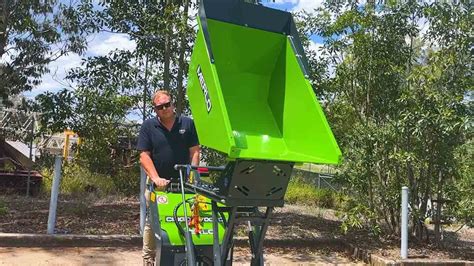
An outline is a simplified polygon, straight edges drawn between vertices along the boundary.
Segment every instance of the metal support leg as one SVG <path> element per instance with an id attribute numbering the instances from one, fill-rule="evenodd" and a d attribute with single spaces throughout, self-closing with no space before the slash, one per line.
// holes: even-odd
<path id="1" fill-rule="evenodd" d="M 183 171 L 182 169 L 179 171 L 180 175 L 180 181 L 182 197 L 183 206 L 183 210 L 185 222 L 185 235 L 186 243 L 185 247 L 187 259 L 187 265 L 192 265 L 192 266 L 196 265 L 196 261 L 195 257 L 194 248 L 191 232 L 189 230 L 188 221 L 187 210 L 185 194 L 184 185 L 184 180 Z"/>
<path id="2" fill-rule="evenodd" d="M 226 262 L 229 255 L 229 252 L 233 245 L 233 233 L 235 225 L 236 217 L 237 207 L 232 207 L 231 211 L 229 213 L 229 217 L 227 225 L 227 228 L 225 232 L 220 252 L 222 257 L 221 262 L 224 263 Z"/>
<path id="3" fill-rule="evenodd" d="M 222 256 L 220 252 L 219 236 L 219 232 L 218 230 L 219 226 L 218 221 L 218 210 L 217 205 L 215 201 L 212 201 L 212 211 L 213 231 L 213 255 L 214 265 L 218 266 L 222 265 L 221 258 Z"/>
<path id="4" fill-rule="evenodd" d="M 149 205 L 147 211 L 148 215 L 148 221 L 152 228 L 153 234 L 155 241 L 155 260 L 158 266 L 159 264 L 160 266 L 161 258 L 162 258 L 161 253 L 162 251 L 161 246 L 162 248 L 161 228 L 158 210 L 158 204 L 155 198 L 154 200 L 150 199 L 149 201 Z M 152 197 L 151 194 L 155 193 L 154 190 L 154 185 L 152 184 L 147 188 L 150 192 L 150 197 Z"/>
<path id="5" fill-rule="evenodd" d="M 157 241 L 161 241 L 160 231 L 161 231 L 159 216 L 158 211 L 158 206 L 155 198 L 155 200 L 150 199 L 149 203 L 148 212 L 148 216 L 150 224 L 152 227 L 156 242 Z M 148 190 L 150 191 L 150 197 L 152 197 L 151 194 L 154 193 L 154 185 L 152 184 L 148 186 Z"/>
<path id="6" fill-rule="evenodd" d="M 272 213 L 273 209 L 272 207 L 267 207 L 265 215 L 262 220 L 262 224 L 255 226 L 253 232 L 251 230 L 251 234 L 249 234 L 249 240 L 251 244 L 251 250 L 252 254 L 251 265 L 254 266 L 260 265 L 264 265 L 263 254 L 263 245 L 264 239 L 268 226 L 270 217 Z"/>
<path id="7" fill-rule="evenodd" d="M 269 224 L 269 220 L 274 208 L 269 206 L 278 206 L 277 201 L 273 200 L 264 200 L 263 202 L 255 201 L 251 201 L 243 198 L 241 203 L 239 199 L 232 198 L 231 202 L 226 201 L 226 197 L 231 195 L 221 195 L 216 189 L 211 186 L 203 186 L 206 184 L 195 183 L 186 183 L 183 177 L 183 170 L 197 169 L 193 166 L 187 165 L 176 165 L 175 169 L 180 170 L 180 181 L 183 194 L 183 205 L 185 201 L 184 194 L 184 186 L 211 199 L 213 224 L 213 265 L 220 266 L 228 265 L 232 263 L 232 258 L 233 236 L 235 225 L 241 222 L 248 222 L 251 229 L 249 234 L 249 238 L 252 254 L 251 265 L 263 265 L 264 261 L 263 256 L 263 244 L 265 235 Z M 224 223 L 225 228 L 224 236 L 220 245 L 219 230 L 219 212 L 224 212 L 228 213 L 228 219 Z M 190 261 L 195 262 L 195 255 L 187 250 L 193 245 L 191 237 L 186 234 L 186 244 L 188 260 L 188 265 L 193 265 Z M 208 167 L 209 170 L 224 171 L 228 168 L 216 167 Z M 266 207 L 266 214 L 260 213 L 257 206 Z M 220 207 L 216 204 L 222 201 L 228 206 Z M 223 175 L 232 174 L 224 172 Z M 187 215 L 185 212 L 185 218 L 187 221 Z"/>

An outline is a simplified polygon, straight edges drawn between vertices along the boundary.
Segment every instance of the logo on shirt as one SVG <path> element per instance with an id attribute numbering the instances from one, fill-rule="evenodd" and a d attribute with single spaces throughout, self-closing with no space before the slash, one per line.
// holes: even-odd
<path id="1" fill-rule="evenodd" d="M 207 86 L 205 82 L 203 74 L 200 66 L 198 66 L 197 71 L 197 75 L 199 79 L 200 85 L 204 96 L 206 107 L 208 113 L 211 111 L 212 105 Z"/>
<path id="2" fill-rule="evenodd" d="M 181 134 L 183 134 L 187 131 L 184 129 L 180 129 L 179 132 Z"/>

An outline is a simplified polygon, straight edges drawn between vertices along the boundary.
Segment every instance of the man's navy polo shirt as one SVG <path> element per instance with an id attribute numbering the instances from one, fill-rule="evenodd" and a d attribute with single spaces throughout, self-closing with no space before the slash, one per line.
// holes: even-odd
<path id="1" fill-rule="evenodd" d="M 181 116 L 176 118 L 174 125 L 170 131 L 163 125 L 161 123 L 157 117 L 146 120 L 142 125 L 140 131 L 137 145 L 137 149 L 141 151 L 150 151 L 154 165 L 160 177 L 166 179 L 179 178 L 179 172 L 174 169 L 175 164 L 190 164 L 190 157 L 189 148 L 199 144 L 198 139 L 193 120 L 190 118 Z"/>

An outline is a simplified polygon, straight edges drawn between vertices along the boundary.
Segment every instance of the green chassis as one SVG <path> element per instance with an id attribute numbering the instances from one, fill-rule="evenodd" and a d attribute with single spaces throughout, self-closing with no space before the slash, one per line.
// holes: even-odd
<path id="1" fill-rule="evenodd" d="M 182 197 L 181 193 L 164 192 L 160 191 L 155 191 L 154 193 L 157 204 L 161 229 L 166 233 L 172 246 L 185 246 L 185 238 L 180 232 L 174 220 L 173 213 L 176 206 L 182 203 Z M 190 227 L 189 229 L 192 233 L 192 237 L 194 245 L 213 245 L 212 214 L 212 207 L 209 199 L 206 198 L 205 202 L 207 202 L 207 210 L 200 210 L 199 214 L 200 218 L 201 232 L 200 234 L 195 234 L 194 227 Z M 184 220 L 183 206 L 181 205 L 178 209 L 177 214 L 179 224 L 184 231 L 186 227 Z M 219 221 L 219 239 L 221 244 L 224 235 L 225 229 L 223 222 Z M 186 194 L 186 200 L 194 201 L 193 197 L 197 194 L 192 193 Z M 188 203 L 186 204 L 188 219 L 192 216 L 192 212 Z M 224 213 L 224 217 L 227 219 L 228 215 Z"/>

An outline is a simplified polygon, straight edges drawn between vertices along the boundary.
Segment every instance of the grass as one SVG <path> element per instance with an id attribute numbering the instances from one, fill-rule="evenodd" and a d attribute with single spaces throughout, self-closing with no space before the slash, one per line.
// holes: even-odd
<path id="1" fill-rule="evenodd" d="M 337 193 L 331 190 L 327 189 L 319 189 L 315 186 L 306 182 L 300 177 L 293 177 L 290 181 L 288 187 L 285 197 L 285 202 L 292 204 L 315 206 L 323 208 L 330 208 L 332 209 L 340 207 L 343 197 Z"/>
<path id="2" fill-rule="evenodd" d="M 7 207 L 5 202 L 1 200 L 0 201 L 0 216 L 4 216 L 4 215 L 8 214 L 8 207 Z"/>
<path id="3" fill-rule="evenodd" d="M 87 168 L 74 163 L 63 163 L 60 184 L 60 193 L 79 196 L 84 195 L 84 193 L 93 194 L 101 197 L 113 194 L 121 194 L 126 195 L 139 193 L 139 174 L 133 172 L 132 170 L 128 171 L 125 170 L 114 175 L 110 174 L 105 174 L 95 173 L 87 169 Z M 54 175 L 52 170 L 48 168 L 44 168 L 41 172 L 43 176 L 42 192 L 45 194 L 50 194 Z"/>
<path id="4" fill-rule="evenodd" d="M 79 202 L 75 204 L 74 205 L 65 207 L 65 213 L 69 213 L 77 217 L 82 217 L 86 216 L 90 208 L 89 209 L 89 204 L 88 204 L 84 202 Z"/>

